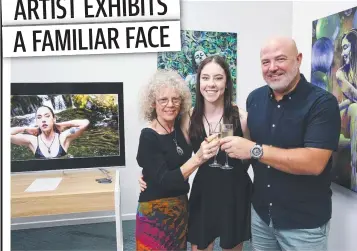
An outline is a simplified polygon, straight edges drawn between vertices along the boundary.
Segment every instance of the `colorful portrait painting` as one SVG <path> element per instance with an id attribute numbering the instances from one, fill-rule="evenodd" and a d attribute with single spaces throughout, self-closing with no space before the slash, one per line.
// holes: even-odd
<path id="1" fill-rule="evenodd" d="M 345 187 L 357 192 L 357 90 L 357 6 L 350 9 L 313 21 L 312 44 L 311 79 L 312 84 L 316 85 L 334 94 L 339 103 L 341 118 L 341 130 L 338 150 L 333 157 L 333 167 L 331 173 L 333 181 Z"/>
<path id="2" fill-rule="evenodd" d="M 199 65 L 207 56 L 219 55 L 224 57 L 229 65 L 231 70 L 234 90 L 233 93 L 233 100 L 236 100 L 236 95 L 237 49 L 237 34 L 228 32 L 199 31 L 183 30 L 181 33 L 182 50 L 178 52 L 163 52 L 158 53 L 158 69 L 175 69 L 183 77 L 191 90 L 193 105 L 195 104 L 196 80 L 196 73 Z"/>

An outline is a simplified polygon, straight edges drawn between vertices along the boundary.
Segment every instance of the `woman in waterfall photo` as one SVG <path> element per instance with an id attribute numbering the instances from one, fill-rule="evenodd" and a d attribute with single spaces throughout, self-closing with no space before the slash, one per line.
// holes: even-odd
<path id="1" fill-rule="evenodd" d="M 87 128 L 90 123 L 88 119 L 79 119 L 61 122 L 57 122 L 55 114 L 52 108 L 43 104 L 36 110 L 35 117 L 36 126 L 34 127 L 29 126 L 13 127 L 11 129 L 11 143 L 20 146 L 26 146 L 31 150 L 34 155 L 34 158 L 39 159 L 43 159 L 60 158 L 66 156 L 72 141 L 80 137 Z"/>

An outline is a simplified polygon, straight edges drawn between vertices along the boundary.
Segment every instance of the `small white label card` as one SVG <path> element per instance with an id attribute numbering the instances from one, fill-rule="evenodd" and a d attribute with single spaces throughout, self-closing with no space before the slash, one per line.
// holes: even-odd
<path id="1" fill-rule="evenodd" d="M 26 192 L 37 192 L 52 191 L 56 189 L 62 180 L 62 178 L 38 178 L 40 179 L 36 179 L 25 191 Z"/>

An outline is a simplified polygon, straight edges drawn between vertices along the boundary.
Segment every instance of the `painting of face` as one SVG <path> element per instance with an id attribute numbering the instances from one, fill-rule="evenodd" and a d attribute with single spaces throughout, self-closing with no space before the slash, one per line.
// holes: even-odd
<path id="1" fill-rule="evenodd" d="M 181 98 L 178 91 L 175 89 L 171 87 L 161 87 L 163 88 L 159 90 L 157 94 L 157 99 L 155 104 L 154 104 L 158 120 L 169 122 L 173 122 L 176 118 L 178 115 L 180 111 L 181 102 Z"/>
<path id="2" fill-rule="evenodd" d="M 341 56 L 343 60 L 344 64 L 348 65 L 350 64 L 351 54 L 351 43 L 346 39 L 348 38 L 344 38 L 343 40 L 342 38 L 342 45 L 341 43 L 342 51 Z"/>
<path id="3" fill-rule="evenodd" d="M 221 66 L 213 61 L 203 67 L 201 72 L 200 79 L 200 91 L 202 95 L 204 98 L 204 100 L 210 103 L 214 103 L 224 98 L 224 93 L 226 85 L 227 78 L 224 70 Z"/>
<path id="4" fill-rule="evenodd" d="M 36 117 L 36 123 L 42 132 L 46 133 L 51 131 L 52 129 L 53 131 L 54 124 L 56 120 L 53 116 L 53 115 L 49 108 L 45 107 L 41 107 L 37 110 Z"/>
<path id="5" fill-rule="evenodd" d="M 206 55 L 203 51 L 199 50 L 200 51 L 196 51 L 194 55 L 196 65 L 199 66 L 202 61 L 207 57 Z"/>

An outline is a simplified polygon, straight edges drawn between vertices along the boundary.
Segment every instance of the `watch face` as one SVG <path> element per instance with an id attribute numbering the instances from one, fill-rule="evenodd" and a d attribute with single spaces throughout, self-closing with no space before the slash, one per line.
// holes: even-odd
<path id="1" fill-rule="evenodd" d="M 251 157 L 255 159 L 259 159 L 262 155 L 262 150 L 261 146 L 257 145 L 253 147 L 251 151 Z"/>
<path id="2" fill-rule="evenodd" d="M 261 149 L 257 147 L 255 147 L 252 152 L 254 156 L 259 156 L 261 153 Z"/>

